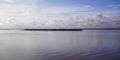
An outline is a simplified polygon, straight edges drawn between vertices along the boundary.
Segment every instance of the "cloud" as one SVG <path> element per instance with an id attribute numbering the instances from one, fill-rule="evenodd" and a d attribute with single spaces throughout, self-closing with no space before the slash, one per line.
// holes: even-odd
<path id="1" fill-rule="evenodd" d="M 38 2 L 38 1 L 41 2 L 44 0 L 0 0 L 0 3 L 5 4 L 34 4 Z"/>
<path id="2" fill-rule="evenodd" d="M 94 10 L 94 8 L 89 5 L 70 6 L 53 6 L 49 5 L 41 6 L 37 6 L 36 3 L 38 0 L 33 0 L 35 1 L 31 0 L 0 0 L 0 27 L 6 27 L 4 28 L 8 27 L 21 28 L 46 28 L 48 27 L 63 28 L 61 27 L 66 28 L 72 28 L 89 27 L 119 27 L 118 24 L 120 24 L 119 22 L 120 18 L 116 17 L 112 18 L 114 17 L 107 17 L 102 14 L 97 14 L 89 15 L 87 18 L 86 15 L 88 14 L 85 14 L 84 18 L 82 18 L 79 16 L 84 14 L 81 12 L 88 12 L 92 10 Z M 39 0 L 42 1 L 44 0 Z"/>
<path id="3" fill-rule="evenodd" d="M 57 15 L 62 16 L 64 16 L 68 14 L 70 15 L 74 14 L 78 14 L 78 12 L 89 11 L 93 9 L 92 7 L 88 5 L 74 6 L 54 6 L 50 5 L 48 6 L 49 5 L 38 8 L 38 11 L 36 11 L 44 15 L 49 16 L 59 16 Z"/>
<path id="4" fill-rule="evenodd" d="M 14 3 L 18 1 L 19 0 L 0 0 L 1 3 Z"/>
<path id="5" fill-rule="evenodd" d="M 113 9 L 120 9 L 120 4 L 115 4 L 107 6 Z"/>
<path id="6" fill-rule="evenodd" d="M 119 23 L 120 25 L 120 20 L 119 16 L 117 17 L 118 16 L 114 17 L 107 17 L 102 14 L 94 14 L 92 15 L 88 15 L 90 16 L 83 18 L 78 17 L 80 16 L 75 16 L 67 17 L 60 19 L 61 18 L 51 20 L 43 21 L 33 21 L 27 25 L 25 25 L 26 27 L 31 28 L 120 28 Z"/>
<path id="7" fill-rule="evenodd" d="M 89 17 L 80 18 L 79 16 L 75 16 L 67 17 L 63 19 L 57 19 L 46 22 L 48 23 L 48 26 L 58 28 L 62 28 L 60 27 L 64 28 L 62 27 L 67 28 L 120 28 L 119 23 L 120 25 L 120 18 L 118 17 L 107 17 L 100 13 L 96 14 L 94 14 L 87 16 Z"/>
<path id="8" fill-rule="evenodd" d="M 21 21 L 22 22 L 15 20 L 17 19 L 12 18 L 6 22 L 8 24 L 16 28 L 91 28 L 89 27 L 94 28 L 101 28 L 99 27 L 104 28 L 113 28 L 111 27 L 116 28 L 120 28 L 119 24 L 120 26 L 120 17 L 118 16 L 111 17 L 107 17 L 102 14 L 98 13 L 100 14 L 94 14 L 86 16 L 88 17 L 81 18 L 78 16 L 71 16 L 62 18 L 58 18 L 49 20 L 39 20 L 25 21 L 27 22 L 23 21 L 25 22 Z M 4 24 L 5 24 L 5 23 L 2 19 L 0 22 Z"/>
<path id="9" fill-rule="evenodd" d="M 92 27 L 101 28 L 99 27 L 106 28 L 120 28 L 119 24 L 120 22 L 120 18 L 116 17 L 113 18 L 113 16 L 109 17 L 107 17 L 104 15 L 100 13 L 96 14 L 94 14 L 89 16 L 88 18 L 86 17 L 87 18 L 83 20 L 87 21 L 85 25 L 87 26 L 85 27 Z"/>
<path id="10" fill-rule="evenodd" d="M 51 23 L 48 23 L 44 24 L 40 22 L 45 22 L 47 20 L 53 20 L 60 16 L 63 16 L 68 13 L 72 13 L 71 14 L 75 12 L 82 11 L 87 11 L 92 9 L 91 6 L 87 5 L 83 5 L 78 7 L 72 6 L 66 6 L 62 7 L 58 6 L 49 6 L 39 7 L 35 5 L 29 4 L 31 5 L 27 4 L 14 4 L 14 3 L 18 3 L 18 2 L 20 3 L 20 1 L 28 3 L 27 2 L 31 3 L 29 2 L 32 0 L 27 1 L 29 0 L 16 0 L 10 1 L 12 0 L 8 1 L 10 0 L 0 0 L 2 1 L 1 3 L 3 4 L 0 4 L 0 19 L 1 23 L 0 21 L 0 26 L 6 27 L 7 26 L 11 26 L 16 27 L 17 25 L 17 27 L 21 26 L 22 28 L 22 25 L 27 26 L 33 26 L 31 25 L 41 26 L 35 23 L 40 23 L 41 25 L 45 25 L 45 26 Z M 14 20 L 14 22 L 9 22 L 12 20 Z"/>

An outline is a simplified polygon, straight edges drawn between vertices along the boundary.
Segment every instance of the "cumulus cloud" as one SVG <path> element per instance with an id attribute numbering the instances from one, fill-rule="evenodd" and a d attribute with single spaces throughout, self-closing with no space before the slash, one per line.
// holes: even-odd
<path id="1" fill-rule="evenodd" d="M 88 17 L 81 18 L 78 16 L 65 17 L 61 19 L 62 18 L 58 18 L 50 20 L 40 21 L 42 20 L 38 21 L 36 20 L 35 22 L 35 20 L 28 23 L 28 24 L 17 22 L 19 23 L 15 24 L 16 23 L 14 19 L 10 20 L 9 21 L 10 24 L 13 24 L 13 26 L 17 27 L 21 28 L 19 27 L 24 28 L 120 28 L 119 24 L 120 26 L 120 17 L 118 16 L 111 17 L 107 17 L 102 14 L 91 14 L 93 15 L 89 15 Z"/>
<path id="2" fill-rule="evenodd" d="M 102 14 L 93 14 L 91 15 L 87 16 L 89 17 L 79 18 L 78 16 L 68 17 L 62 20 L 56 20 L 53 22 L 52 23 L 53 25 L 57 26 L 61 25 L 60 26 L 66 27 L 70 28 L 68 27 L 77 28 L 120 28 L 119 23 L 120 25 L 120 18 L 118 17 L 107 17 Z"/>
<path id="3" fill-rule="evenodd" d="M 35 5 L 29 4 L 31 5 L 27 4 L 13 4 L 15 3 L 19 3 L 17 2 L 22 3 L 20 2 L 29 3 L 34 3 L 34 1 L 30 0 L 12 0 L 15 2 L 13 2 L 10 0 L 0 0 L 0 4 L 1 2 L 0 7 L 0 19 L 1 23 L 0 21 L 0 26 L 4 26 L 2 27 L 7 26 L 13 25 L 10 23 L 12 22 L 8 22 L 13 19 L 15 20 L 15 23 L 14 24 L 20 25 L 21 23 L 24 24 L 22 23 L 27 24 L 29 23 L 33 20 L 37 20 L 39 18 L 44 18 L 44 15 L 40 14 L 42 13 L 37 12 L 37 10 L 35 9 L 37 9 Z"/>
<path id="4" fill-rule="evenodd" d="M 40 6 L 39 7 L 34 4 L 39 0 L 35 0 L 34 1 L 32 0 L 0 0 L 0 19 L 1 23 L 0 21 L 0 26 L 4 27 L 8 26 L 17 27 L 15 26 L 20 27 L 18 26 L 23 27 L 22 25 L 27 26 L 33 26 L 31 25 L 41 26 L 37 24 L 46 25 L 44 26 L 51 24 L 52 26 L 53 21 L 52 23 L 48 22 L 50 23 L 44 23 L 44 24 L 40 22 L 46 22 L 46 20 L 48 20 L 47 22 L 51 20 L 57 19 L 56 18 L 56 17 L 64 15 L 68 13 L 73 13 L 79 11 L 87 11 L 92 9 L 91 6 L 87 5 L 83 5 L 78 7 L 72 6 L 59 7 L 61 6 L 57 7 L 59 6 L 47 6 L 45 5 L 44 7 Z M 11 22 L 11 20 L 13 21 L 14 19 L 14 22 Z M 42 0 L 40 0 L 40 1 L 44 1 Z"/>
<path id="5" fill-rule="evenodd" d="M 119 24 L 120 24 L 119 22 L 120 18 L 118 17 L 107 17 L 102 14 L 96 14 L 90 15 L 87 17 L 82 18 L 78 15 L 80 15 L 80 12 L 85 12 L 93 10 L 93 8 L 89 5 L 72 6 L 66 6 L 62 7 L 58 6 L 47 6 L 49 5 L 41 6 L 36 6 L 36 4 L 38 0 L 33 0 L 35 1 L 31 0 L 0 0 L 0 27 L 3 28 L 12 28 L 10 27 L 17 28 L 58 28 L 56 27 L 61 28 L 76 28 L 93 27 L 120 27 Z M 40 0 L 38 1 L 42 1 L 44 0 Z M 73 15 L 76 14 L 75 16 Z"/>
<path id="6" fill-rule="evenodd" d="M 61 18 L 52 19 L 48 20 L 50 19 L 46 20 L 35 20 L 24 22 L 23 21 L 21 22 L 16 20 L 18 19 L 12 18 L 6 22 L 3 21 L 5 20 L 0 20 L 0 21 L 4 26 L 4 24 L 8 24 L 10 27 L 10 25 L 17 28 L 17 27 L 22 28 L 87 28 L 85 27 L 90 28 L 101 28 L 99 27 L 104 28 L 102 27 L 109 28 L 113 27 L 116 28 L 114 27 L 119 28 L 120 26 L 119 27 L 120 23 L 120 17 L 118 16 L 111 17 L 107 17 L 102 14 L 93 14 L 86 17 L 82 18 L 81 18 L 78 16 L 73 16 Z"/>

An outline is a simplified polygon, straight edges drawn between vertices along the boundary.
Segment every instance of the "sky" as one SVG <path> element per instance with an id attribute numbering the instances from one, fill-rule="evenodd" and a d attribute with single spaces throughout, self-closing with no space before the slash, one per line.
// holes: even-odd
<path id="1" fill-rule="evenodd" d="M 119 19 L 120 13 L 120 0 L 0 0 L 0 27 L 3 28 L 25 28 L 30 27 L 34 28 L 34 27 L 38 28 L 45 27 L 120 27 L 119 25 L 120 23 L 120 17 Z"/>

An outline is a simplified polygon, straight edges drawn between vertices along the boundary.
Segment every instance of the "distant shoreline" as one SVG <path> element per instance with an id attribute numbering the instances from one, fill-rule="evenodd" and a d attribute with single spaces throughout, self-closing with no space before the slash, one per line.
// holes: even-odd
<path id="1" fill-rule="evenodd" d="M 24 31 L 77 31 L 90 30 L 120 30 L 120 28 L 86 28 L 74 29 L 69 29 L 65 28 L 67 29 L 24 29 Z"/>
<path id="2" fill-rule="evenodd" d="M 34 28 L 36 29 L 32 28 L 28 28 L 26 29 L 0 29 L 1 30 L 14 30 L 27 31 L 77 31 L 90 30 L 120 30 L 120 28 L 50 28 L 46 29 L 48 28 L 42 29 L 38 29 Z"/>
<path id="3" fill-rule="evenodd" d="M 82 29 L 24 29 L 24 31 L 82 31 Z"/>

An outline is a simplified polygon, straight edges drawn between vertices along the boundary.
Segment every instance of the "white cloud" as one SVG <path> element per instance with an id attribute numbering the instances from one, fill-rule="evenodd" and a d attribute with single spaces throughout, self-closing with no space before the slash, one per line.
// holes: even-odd
<path id="1" fill-rule="evenodd" d="M 81 7 L 76 7 L 72 6 L 74 7 L 68 6 L 64 7 L 52 6 L 46 6 L 39 8 L 37 7 L 39 6 L 34 5 L 30 4 L 32 5 L 26 4 L 8 4 L 11 3 L 16 3 L 21 1 L 28 2 L 33 1 L 31 0 L 16 0 L 10 1 L 12 0 L 8 1 L 10 0 L 0 0 L 4 2 L 1 4 L 0 5 L 0 21 L 3 21 L 1 22 L 0 22 L 0 26 L 7 26 L 11 25 L 15 26 L 17 25 L 22 26 L 22 24 L 24 25 L 28 25 L 32 26 L 30 24 L 34 25 L 33 24 L 33 22 L 38 21 L 39 23 L 45 21 L 45 20 L 49 20 L 56 19 L 57 15 L 61 15 L 61 16 L 65 14 L 66 13 L 71 13 L 77 11 L 82 11 L 86 10 L 86 11 L 92 8 L 88 5 L 80 6 Z M 13 23 L 10 22 L 11 18 L 12 20 L 14 17 L 15 22 Z M 44 24 L 42 23 L 41 23 L 42 25 Z M 10 3 L 5 3 L 8 2 Z M 52 16 L 54 17 L 51 17 Z"/>
<path id="2" fill-rule="evenodd" d="M 120 4 L 114 4 L 112 5 L 107 6 L 114 9 L 119 9 L 120 8 Z"/>
<path id="3" fill-rule="evenodd" d="M 14 3 L 18 1 L 19 0 L 0 0 L 1 3 Z"/>
<path id="4" fill-rule="evenodd" d="M 112 18 L 107 17 L 102 14 L 100 14 L 90 15 L 89 17 L 81 18 L 80 19 L 79 15 L 84 15 L 79 13 L 81 12 L 85 12 L 93 10 L 93 8 L 92 7 L 88 5 L 74 6 L 66 6 L 62 7 L 58 6 L 43 6 L 43 7 L 41 6 L 39 7 L 32 3 L 36 3 L 37 0 L 33 1 L 34 0 L 0 0 L 1 4 L 0 5 L 0 27 L 9 27 L 9 26 L 17 28 L 32 27 L 32 28 L 35 27 L 40 27 L 38 28 L 45 27 L 69 27 L 67 28 L 71 27 L 75 28 L 80 27 L 94 27 L 99 26 L 99 27 L 103 26 L 101 27 L 112 26 L 118 26 L 119 23 L 117 22 L 120 20 L 118 17 L 116 20 L 116 17 Z M 20 3 L 22 4 L 17 4 Z"/>
<path id="5" fill-rule="evenodd" d="M 56 6 L 49 6 L 41 8 L 41 12 L 49 14 L 59 14 L 72 13 L 78 12 L 89 11 L 93 9 L 91 6 L 87 5 L 83 5 L 79 6 L 75 7 L 77 6 L 66 6 L 62 7 Z"/>
<path id="6" fill-rule="evenodd" d="M 118 17 L 107 17 L 102 14 L 91 14 L 93 15 L 89 15 L 89 17 L 84 17 L 83 19 L 78 17 L 79 16 L 67 17 L 63 19 L 57 19 L 46 22 L 50 24 L 48 26 L 52 27 L 61 28 L 61 27 L 68 28 L 85 28 L 86 27 L 91 28 L 89 27 L 94 28 L 101 28 L 99 27 L 104 28 L 120 28 L 119 23 L 120 25 L 120 18 Z"/>
<path id="7" fill-rule="evenodd" d="M 38 2 L 38 1 L 41 2 L 44 0 L 0 0 L 0 3 L 5 4 L 34 4 Z"/>
<path id="8" fill-rule="evenodd" d="M 23 21 L 19 20 L 19 22 L 16 18 L 16 20 L 11 18 L 10 20 L 9 20 L 5 23 L 4 20 L 1 20 L 0 22 L 4 24 L 6 24 L 13 25 L 14 27 L 25 28 L 48 28 L 46 27 L 53 28 L 78 28 L 82 27 L 80 28 L 89 27 L 98 27 L 96 28 L 101 27 L 108 27 L 106 28 L 113 27 L 120 27 L 119 25 L 120 23 L 120 18 L 118 17 L 107 17 L 102 14 L 95 14 L 91 15 L 88 15 L 90 16 L 83 18 L 78 17 L 80 16 L 73 16 L 60 19 L 62 18 L 58 18 L 49 20 L 33 20 L 25 19 L 28 21 Z M 20 19 L 19 17 L 18 19 Z"/>

